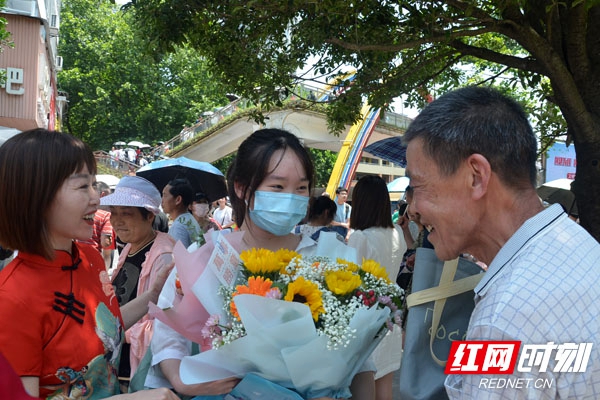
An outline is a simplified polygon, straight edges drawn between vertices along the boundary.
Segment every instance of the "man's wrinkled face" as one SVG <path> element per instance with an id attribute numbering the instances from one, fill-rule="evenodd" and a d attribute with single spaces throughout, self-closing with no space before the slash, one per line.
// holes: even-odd
<path id="1" fill-rule="evenodd" d="M 428 239 L 434 245 L 437 256 L 443 260 L 453 259 L 463 252 L 471 239 L 476 225 L 470 212 L 469 181 L 467 168 L 460 167 L 454 174 L 447 176 L 441 173 L 435 160 L 430 157 L 424 152 L 422 139 L 413 139 L 407 147 L 407 174 L 410 178 L 410 184 L 414 191 L 412 200 L 409 206 L 411 214 L 417 214 L 422 224 L 430 231 Z"/>

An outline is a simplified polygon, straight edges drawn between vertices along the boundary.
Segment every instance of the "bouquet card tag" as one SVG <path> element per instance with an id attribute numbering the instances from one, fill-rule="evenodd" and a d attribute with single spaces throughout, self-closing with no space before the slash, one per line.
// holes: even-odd
<path id="1" fill-rule="evenodd" d="M 226 240 L 224 235 L 219 235 L 216 240 L 214 245 L 214 249 L 208 262 L 208 264 L 212 271 L 222 284 L 228 287 L 232 287 L 235 283 L 240 266 L 241 260 L 239 254 L 227 240 Z"/>

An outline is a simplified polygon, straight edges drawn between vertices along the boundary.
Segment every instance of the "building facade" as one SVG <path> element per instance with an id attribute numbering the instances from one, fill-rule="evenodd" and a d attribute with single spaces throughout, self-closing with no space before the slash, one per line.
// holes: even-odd
<path id="1" fill-rule="evenodd" d="M 0 86 L 0 132 L 13 132 L 36 128 L 60 129 L 61 109 L 65 99 L 58 96 L 56 74 L 62 67 L 62 59 L 57 53 L 60 22 L 60 0 L 6 0 L 5 7 L 0 10 L 0 16 L 7 20 L 6 30 L 11 34 L 12 47 L 4 47 L 0 57 L 0 67 L 6 74 L 5 83 Z"/>

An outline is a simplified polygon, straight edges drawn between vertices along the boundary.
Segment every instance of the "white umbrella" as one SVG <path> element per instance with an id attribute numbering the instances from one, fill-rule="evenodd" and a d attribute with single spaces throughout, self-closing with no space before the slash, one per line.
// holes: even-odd
<path id="1" fill-rule="evenodd" d="M 118 146 L 125 146 L 126 144 L 125 142 L 121 141 L 116 141 L 118 142 L 114 142 L 113 145 Z"/>
<path id="2" fill-rule="evenodd" d="M 138 147 L 138 148 L 144 145 L 142 142 L 138 141 L 130 141 L 130 142 L 126 144 L 129 146 Z"/>
<path id="3" fill-rule="evenodd" d="M 388 191 L 391 192 L 404 192 L 409 185 L 410 180 L 407 176 L 403 176 L 398 178 L 387 184 Z"/>
<path id="4" fill-rule="evenodd" d="M 2 144 L 13 136 L 21 132 L 20 130 L 12 128 L 0 128 L 0 145 Z"/>
<path id="5" fill-rule="evenodd" d="M 116 176 L 108 174 L 99 174 L 97 175 L 96 176 L 96 181 L 99 182 L 103 182 L 107 184 L 111 189 L 114 189 L 121 179 L 117 177 Z"/>

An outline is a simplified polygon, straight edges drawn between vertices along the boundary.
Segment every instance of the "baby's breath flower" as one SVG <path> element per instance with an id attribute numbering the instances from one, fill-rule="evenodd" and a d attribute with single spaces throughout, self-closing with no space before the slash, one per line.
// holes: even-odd
<path id="1" fill-rule="evenodd" d="M 347 270 L 354 272 L 356 272 L 359 270 L 359 266 L 356 264 L 352 262 L 338 258 L 337 261 L 338 265 L 339 264 L 345 265 Z"/>

